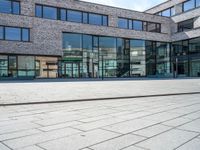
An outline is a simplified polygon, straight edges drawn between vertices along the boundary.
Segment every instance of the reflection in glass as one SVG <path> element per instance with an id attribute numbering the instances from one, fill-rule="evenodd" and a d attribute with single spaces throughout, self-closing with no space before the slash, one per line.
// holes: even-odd
<path id="1" fill-rule="evenodd" d="M 68 21 L 77 22 L 81 23 L 82 21 L 82 13 L 78 11 L 76 11 L 68 10 L 67 13 L 67 17 Z"/>
<path id="2" fill-rule="evenodd" d="M 57 9 L 53 7 L 51 7 L 43 6 L 43 17 L 49 19 L 57 19 Z"/>
<path id="3" fill-rule="evenodd" d="M 5 28 L 5 39 L 8 40 L 15 40 L 20 41 L 21 39 L 21 29 L 20 28 L 6 27 Z"/>
<path id="4" fill-rule="evenodd" d="M 0 55 L 0 78 L 3 77 L 7 77 L 8 75 L 8 57 L 3 55 Z"/>

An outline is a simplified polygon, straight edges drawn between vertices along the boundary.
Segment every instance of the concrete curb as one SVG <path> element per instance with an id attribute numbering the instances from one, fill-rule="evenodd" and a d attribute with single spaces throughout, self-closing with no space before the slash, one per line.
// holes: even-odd
<path id="1" fill-rule="evenodd" d="M 174 93 L 164 94 L 148 95 L 132 96 L 116 97 L 99 98 L 83 99 L 66 100 L 49 101 L 32 102 L 20 103 L 14 103 L 0 104 L 0 107 L 5 106 L 10 106 L 27 105 L 32 105 L 45 104 L 62 103 L 76 102 L 93 101 L 108 100 L 112 100 L 129 99 L 141 98 L 156 97 L 160 97 L 171 96 L 188 95 L 195 95 L 193 94 L 197 95 L 200 94 L 200 92 L 190 92 L 186 93 Z"/>

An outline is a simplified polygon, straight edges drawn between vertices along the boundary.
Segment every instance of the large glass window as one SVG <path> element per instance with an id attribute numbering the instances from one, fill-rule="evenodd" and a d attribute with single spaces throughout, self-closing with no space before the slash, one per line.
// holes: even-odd
<path id="1" fill-rule="evenodd" d="M 100 76 L 107 77 L 116 77 L 117 66 L 117 62 L 116 60 L 117 58 L 116 41 L 117 43 L 116 38 L 106 37 L 99 37 L 99 64 Z"/>
<path id="2" fill-rule="evenodd" d="M 200 38 L 197 38 L 189 40 L 189 53 L 192 54 L 200 54 Z"/>
<path id="3" fill-rule="evenodd" d="M 118 21 L 118 27 L 121 28 L 127 29 L 128 27 L 128 19 L 119 18 Z"/>
<path id="4" fill-rule="evenodd" d="M 57 9 L 53 7 L 51 7 L 43 6 L 43 18 L 52 19 L 57 19 Z"/>
<path id="5" fill-rule="evenodd" d="M 1 25 L 0 28 L 0 39 L 4 39 L 4 29 Z"/>
<path id="6" fill-rule="evenodd" d="M 3 55 L 0 55 L 0 77 L 7 77 L 8 75 L 8 57 Z"/>
<path id="7" fill-rule="evenodd" d="M 143 40 L 130 40 L 130 75 L 133 76 L 144 76 L 146 75 L 145 56 L 145 41 Z"/>
<path id="8" fill-rule="evenodd" d="M 200 5 L 200 0 L 196 0 L 196 7 L 199 7 Z"/>
<path id="9" fill-rule="evenodd" d="M 89 14 L 89 24 L 98 25 L 102 25 L 102 16 L 97 14 Z"/>
<path id="10" fill-rule="evenodd" d="M 145 42 L 146 52 L 146 74 L 149 76 L 156 75 L 156 42 L 151 41 L 147 41 Z"/>
<path id="11" fill-rule="evenodd" d="M 21 39 L 21 29 L 20 28 L 6 27 L 5 28 L 5 39 L 7 40 L 11 40 L 20 41 Z"/>
<path id="12" fill-rule="evenodd" d="M 191 20 L 188 20 L 178 23 L 178 32 L 181 32 L 189 30 L 194 28 L 194 19 L 189 19 Z"/>
<path id="13" fill-rule="evenodd" d="M 160 33 L 161 31 L 161 25 L 157 23 L 147 22 L 147 31 L 150 32 L 156 32 Z"/>
<path id="14" fill-rule="evenodd" d="M 18 76 L 20 77 L 24 77 L 24 76 L 26 77 L 31 76 L 31 77 L 35 76 L 35 60 L 34 56 L 18 56 L 18 65 L 17 63 L 18 67 Z"/>
<path id="15" fill-rule="evenodd" d="M 195 8 L 195 0 L 189 0 L 183 3 L 183 11 L 187 11 L 192 9 Z"/>
<path id="16" fill-rule="evenodd" d="M 0 12 L 3 13 L 19 14 L 20 14 L 20 2 L 16 1 L 8 0 L 0 0 Z"/>
<path id="17" fill-rule="evenodd" d="M 133 23 L 133 29 L 138 31 L 142 31 L 143 29 L 143 25 L 142 21 L 140 21 L 134 20 Z"/>
<path id="18" fill-rule="evenodd" d="M 78 11 L 76 11 L 68 10 L 67 13 L 67 17 L 68 21 L 77 22 L 81 23 L 82 21 L 82 13 Z"/>

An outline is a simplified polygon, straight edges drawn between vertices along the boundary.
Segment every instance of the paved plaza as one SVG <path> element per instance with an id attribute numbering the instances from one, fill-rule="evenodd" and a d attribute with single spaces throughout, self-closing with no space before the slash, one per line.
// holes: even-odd
<path id="1" fill-rule="evenodd" d="M 109 100 L 70 102 L 64 103 L 6 106 L 0 106 L 0 150 L 175 150 L 200 150 L 200 94 L 186 94 L 188 95 L 165 96 L 122 99 Z M 118 94 L 125 91 L 125 84 L 130 87 L 145 85 L 144 91 L 147 92 L 147 87 L 153 86 L 150 91 L 171 93 L 173 88 L 178 93 L 200 91 L 199 80 L 196 79 L 192 80 L 174 80 L 174 87 L 168 87 L 173 81 L 167 80 L 161 81 L 131 81 L 130 83 L 126 81 L 115 81 L 112 86 L 110 82 L 96 82 L 98 88 L 104 84 L 109 87 L 117 85 Z M 1 89 L 8 87 L 18 88 L 24 84 L 23 91 L 27 88 L 28 93 L 32 90 L 26 87 L 32 86 L 36 88 L 37 84 L 41 86 L 49 85 L 53 83 L 21 83 L 1 83 Z M 80 84 L 91 84 L 94 82 L 77 82 L 76 85 Z M 55 86 L 63 85 L 71 83 L 55 83 Z M 166 90 L 160 88 L 163 84 L 167 84 Z M 136 95 L 134 91 L 139 89 L 132 89 L 132 94 Z M 26 98 L 34 97 L 35 93 Z M 76 82 L 71 82 L 72 88 Z M 122 86 L 122 90 L 119 90 L 120 85 Z M 11 97 L 17 96 L 12 93 Z M 1 93 L 1 100 L 4 96 Z M 106 89 L 102 89 L 106 94 Z M 90 92 L 85 92 L 86 96 L 88 94 Z M 16 98 L 20 100 L 20 95 Z M 47 87 L 48 90 L 53 87 Z M 22 92 L 21 88 L 18 93 Z M 112 96 L 121 96 L 119 95 L 111 95 Z M 175 85 L 178 83 L 183 85 Z M 127 91 L 131 91 L 128 87 Z M 150 92 L 144 94 L 152 94 Z M 89 88 L 85 91 L 90 91 Z M 91 88 L 92 91 L 96 90 Z M 44 89 L 44 93 L 47 91 Z M 111 89 L 114 91 L 117 89 Z"/>

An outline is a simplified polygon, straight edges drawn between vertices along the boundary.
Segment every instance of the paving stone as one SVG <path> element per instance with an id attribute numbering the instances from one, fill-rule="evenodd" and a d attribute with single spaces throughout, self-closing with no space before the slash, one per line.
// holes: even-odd
<path id="1" fill-rule="evenodd" d="M 200 111 L 190 114 L 187 115 L 183 117 L 186 117 L 184 118 L 195 119 L 200 118 Z"/>
<path id="2" fill-rule="evenodd" d="M 157 121 L 148 120 L 142 119 L 137 119 L 133 120 L 124 122 L 109 126 L 103 127 L 103 128 L 108 130 L 113 131 L 124 134 L 128 133 L 141 129 L 146 128 L 146 127 L 154 125 L 158 123 Z"/>
<path id="3" fill-rule="evenodd" d="M 151 137 L 166 131 L 172 128 L 159 124 L 154 126 L 153 126 L 137 131 L 132 133 L 135 134 L 147 137 Z"/>
<path id="4" fill-rule="evenodd" d="M 200 133 L 200 119 L 193 121 L 189 123 L 183 125 L 177 128 L 187 130 L 198 132 Z"/>
<path id="5" fill-rule="evenodd" d="M 175 127 L 178 126 L 179 126 L 186 123 L 191 121 L 191 120 L 186 118 L 180 117 L 182 118 L 178 118 L 168 121 L 162 123 L 162 124 Z"/>
<path id="6" fill-rule="evenodd" d="M 44 131 L 49 131 L 58 129 L 65 128 L 71 126 L 82 124 L 81 123 L 77 121 L 73 121 L 71 122 L 61 123 L 59 124 L 47 126 L 39 128 L 37 129 Z"/>
<path id="7" fill-rule="evenodd" d="M 162 134 L 156 136 L 145 141 L 141 142 L 135 145 L 143 147 L 147 149 L 158 150 L 171 150 L 176 148 L 181 145 L 190 140 L 199 134 L 191 132 L 183 131 L 174 129 L 172 130 L 171 130 Z"/>
<path id="8" fill-rule="evenodd" d="M 42 133 L 29 136 L 19 138 L 11 140 L 5 141 L 4 142 L 5 144 L 14 149 L 21 148 L 28 146 L 34 145 L 39 143 L 47 141 L 56 139 L 67 136 L 78 133 L 80 133 L 80 131 L 74 129 L 68 128 L 64 128 L 66 129 L 63 129 L 47 132 Z"/>
<path id="9" fill-rule="evenodd" d="M 190 141 L 177 149 L 178 150 L 196 150 L 200 149 L 200 139 L 196 138 L 194 139 L 191 141 Z"/>
<path id="10" fill-rule="evenodd" d="M 112 132 L 111 132 L 99 129 L 96 130 L 94 130 L 71 136 L 68 137 L 55 140 L 44 143 L 39 144 L 40 147 L 50 150 L 76 150 L 88 147 L 95 144 L 111 139 L 116 137 L 120 135 Z"/>
<path id="11" fill-rule="evenodd" d="M 125 135 L 112 139 L 96 145 L 90 147 L 93 149 L 96 150 L 118 150 L 128 146 L 136 143 L 145 139 L 144 137 L 128 134 L 126 135 Z"/>
<path id="12" fill-rule="evenodd" d="M 45 150 L 39 147 L 34 145 L 35 146 L 30 146 L 18 149 L 16 150 Z"/>
<path id="13" fill-rule="evenodd" d="M 128 147 L 122 150 L 148 150 L 140 147 L 133 146 L 129 146 L 131 147 Z"/>
<path id="14" fill-rule="evenodd" d="M 29 135 L 38 134 L 36 133 L 40 133 L 43 132 L 36 129 L 29 129 L 31 130 L 26 130 L 14 132 L 5 134 L 1 134 L 0 137 L 0 141 L 9 140 L 10 139 L 17 138 Z"/>
<path id="15" fill-rule="evenodd" d="M 81 130 L 86 131 L 90 130 L 95 129 L 106 126 L 120 122 L 124 121 L 123 119 L 119 119 L 114 117 L 106 119 L 105 119 L 93 122 L 81 124 L 73 127 Z"/>
<path id="16" fill-rule="evenodd" d="M 1 143 L 0 144 L 0 150 L 12 150 L 10 149 L 6 146 Z"/>

